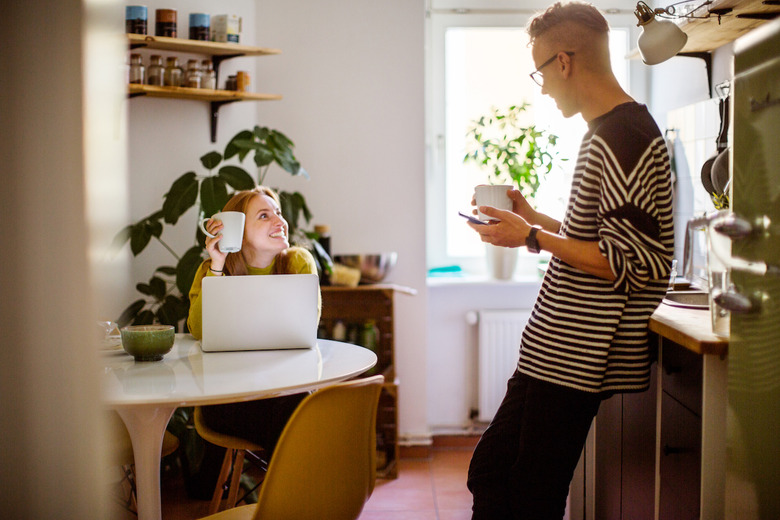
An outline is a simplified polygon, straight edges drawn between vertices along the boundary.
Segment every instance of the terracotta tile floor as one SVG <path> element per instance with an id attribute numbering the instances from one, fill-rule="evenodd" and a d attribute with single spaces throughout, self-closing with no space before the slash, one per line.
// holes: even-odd
<path id="1" fill-rule="evenodd" d="M 430 449 L 417 448 L 403 451 L 399 466 L 399 478 L 391 480 L 378 479 L 373 494 L 365 506 L 359 520 L 465 520 L 471 518 L 471 496 L 466 487 L 466 478 L 468 466 L 477 437 L 452 436 L 436 439 Z M 164 479 L 162 483 L 162 520 L 193 520 L 207 515 L 208 501 L 189 499 L 179 479 Z M 129 514 L 126 518 L 135 518 Z"/>

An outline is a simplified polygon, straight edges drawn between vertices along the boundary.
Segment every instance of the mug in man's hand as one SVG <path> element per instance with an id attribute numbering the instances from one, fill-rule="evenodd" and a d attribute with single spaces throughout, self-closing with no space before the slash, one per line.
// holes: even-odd
<path id="1" fill-rule="evenodd" d="M 513 185 L 479 185 L 475 187 L 475 197 L 477 206 L 490 206 L 498 209 L 511 211 L 513 208 L 513 202 L 507 194 L 508 190 L 513 189 Z M 500 220 L 493 217 L 489 217 L 481 212 L 478 212 L 478 218 L 483 221 L 494 220 Z"/>
<path id="2" fill-rule="evenodd" d="M 223 227 L 220 233 L 222 237 L 218 244 L 219 250 L 223 253 L 234 253 L 241 250 L 243 238 L 245 222 L 245 213 L 236 211 L 225 211 L 214 214 L 211 218 L 215 220 L 219 220 L 223 223 Z M 205 218 L 200 221 L 200 228 L 208 237 L 215 238 L 215 236 L 208 232 L 205 228 L 205 224 L 209 219 Z"/>

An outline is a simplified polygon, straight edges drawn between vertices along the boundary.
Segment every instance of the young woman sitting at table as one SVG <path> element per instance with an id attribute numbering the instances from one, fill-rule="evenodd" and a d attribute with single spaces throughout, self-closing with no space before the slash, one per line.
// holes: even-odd
<path id="1" fill-rule="evenodd" d="M 187 324 L 192 335 L 199 340 L 202 335 L 202 279 L 207 276 L 225 276 L 317 273 L 316 263 L 310 252 L 300 247 L 290 247 L 288 237 L 288 225 L 281 213 L 279 196 L 272 190 L 262 185 L 252 190 L 237 192 L 226 204 L 222 211 L 242 211 L 246 217 L 242 247 L 239 252 L 224 254 L 217 248 L 221 237 L 222 221 L 209 219 L 206 224 L 206 229 L 214 238 L 207 237 L 205 243 L 209 258 L 200 265 L 189 293 L 190 309 Z M 287 421 L 306 393 L 246 402 L 201 407 L 203 418 L 209 427 L 218 432 L 249 440 L 262 446 L 270 455 Z"/>

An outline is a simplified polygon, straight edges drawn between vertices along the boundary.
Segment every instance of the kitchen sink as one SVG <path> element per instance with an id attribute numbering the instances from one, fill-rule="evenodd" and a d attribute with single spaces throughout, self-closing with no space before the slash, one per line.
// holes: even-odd
<path id="1" fill-rule="evenodd" d="M 676 307 L 695 309 L 709 309 L 709 296 L 707 292 L 693 290 L 695 291 L 674 291 L 668 292 L 662 302 L 664 304 Z"/>

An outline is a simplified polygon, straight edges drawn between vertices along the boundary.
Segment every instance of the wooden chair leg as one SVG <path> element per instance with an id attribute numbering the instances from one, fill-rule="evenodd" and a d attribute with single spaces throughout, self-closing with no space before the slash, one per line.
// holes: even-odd
<path id="1" fill-rule="evenodd" d="M 228 447 L 226 451 L 217 481 L 212 499 L 209 508 L 209 515 L 217 513 L 222 499 L 223 491 L 223 486 L 227 478 L 231 468 L 234 450 Z"/>
<path id="2" fill-rule="evenodd" d="M 233 470 L 232 477 L 229 489 L 229 493 L 227 501 L 226 509 L 230 509 L 235 507 L 242 474 L 245 454 L 244 450 L 237 450 L 235 461 L 233 465 Z"/>

